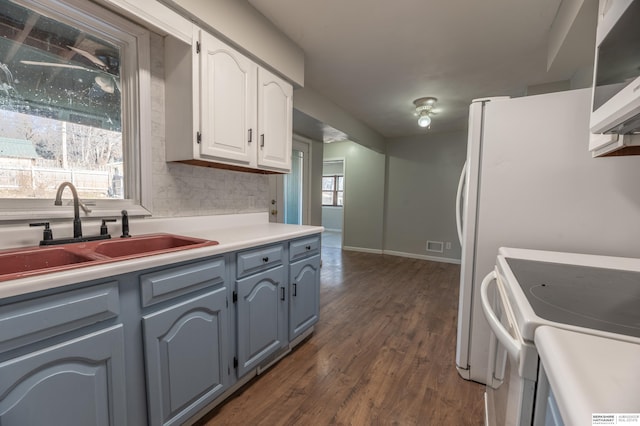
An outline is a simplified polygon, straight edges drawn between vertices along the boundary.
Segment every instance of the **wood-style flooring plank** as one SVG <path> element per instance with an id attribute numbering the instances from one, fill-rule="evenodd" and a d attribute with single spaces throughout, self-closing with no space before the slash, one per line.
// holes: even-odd
<path id="1" fill-rule="evenodd" d="M 255 379 L 199 422 L 201 426 L 230 425 L 483 425 L 483 386 L 460 378 L 455 368 L 455 349 L 459 272 L 459 265 L 381 255 L 341 251 L 335 248 L 323 248 L 323 266 L 321 274 L 321 307 L 320 320 L 313 335 L 271 369 Z"/>

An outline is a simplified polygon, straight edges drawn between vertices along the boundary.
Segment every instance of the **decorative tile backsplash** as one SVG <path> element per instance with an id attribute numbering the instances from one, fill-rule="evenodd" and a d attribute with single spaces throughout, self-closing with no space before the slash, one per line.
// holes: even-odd
<path id="1" fill-rule="evenodd" d="M 153 145 L 152 150 L 153 217 L 196 216 L 216 214 L 263 212 L 268 210 L 269 175 L 240 172 L 187 165 L 179 163 L 166 163 L 165 158 L 164 94 L 164 67 L 163 40 L 160 36 L 152 35 L 151 42 L 151 79 L 152 91 L 151 108 Z"/>

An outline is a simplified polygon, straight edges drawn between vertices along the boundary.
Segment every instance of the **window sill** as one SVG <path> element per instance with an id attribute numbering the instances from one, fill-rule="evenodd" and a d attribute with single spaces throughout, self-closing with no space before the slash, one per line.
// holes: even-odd
<path id="1" fill-rule="evenodd" d="M 49 205 L 43 205 L 43 200 L 25 200 L 23 205 L 30 205 L 26 208 L 6 209 L 0 209 L 0 224 L 7 223 L 27 223 L 37 221 L 45 221 L 70 218 L 73 218 L 73 201 L 65 199 L 62 206 L 54 206 L 52 199 Z M 126 200 L 115 200 L 106 205 L 91 205 L 90 202 L 86 204 L 92 211 L 87 214 L 80 210 L 81 219 L 97 219 L 113 217 L 120 217 L 123 210 L 127 210 L 129 217 L 142 217 L 151 216 L 151 212 L 143 207 Z"/>

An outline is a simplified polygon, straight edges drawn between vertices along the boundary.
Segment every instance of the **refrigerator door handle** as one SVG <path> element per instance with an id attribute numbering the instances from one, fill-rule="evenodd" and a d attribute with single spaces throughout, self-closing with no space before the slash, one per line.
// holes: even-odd
<path id="1" fill-rule="evenodd" d="M 461 173 L 457 189 L 456 202 L 456 222 L 458 238 L 461 246 L 462 246 L 462 231 L 463 233 L 462 225 L 462 206 L 463 188 L 465 185 L 467 164 L 465 160 Z"/>
<path id="2" fill-rule="evenodd" d="M 491 271 L 482 281 L 480 290 L 481 304 L 486 318 L 492 331 L 498 340 L 503 346 L 515 362 L 516 365 L 519 365 L 522 346 L 517 340 L 512 337 L 502 324 L 500 320 L 496 315 L 491 306 L 487 292 L 487 288 L 491 282 L 497 280 L 497 275 L 495 271 Z"/>

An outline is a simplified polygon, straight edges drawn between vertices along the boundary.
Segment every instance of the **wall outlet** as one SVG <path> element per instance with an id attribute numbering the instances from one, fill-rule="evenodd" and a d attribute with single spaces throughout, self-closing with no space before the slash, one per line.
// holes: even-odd
<path id="1" fill-rule="evenodd" d="M 445 244 L 445 248 L 446 250 L 450 250 L 451 248 L 451 242 L 446 242 Z"/>

